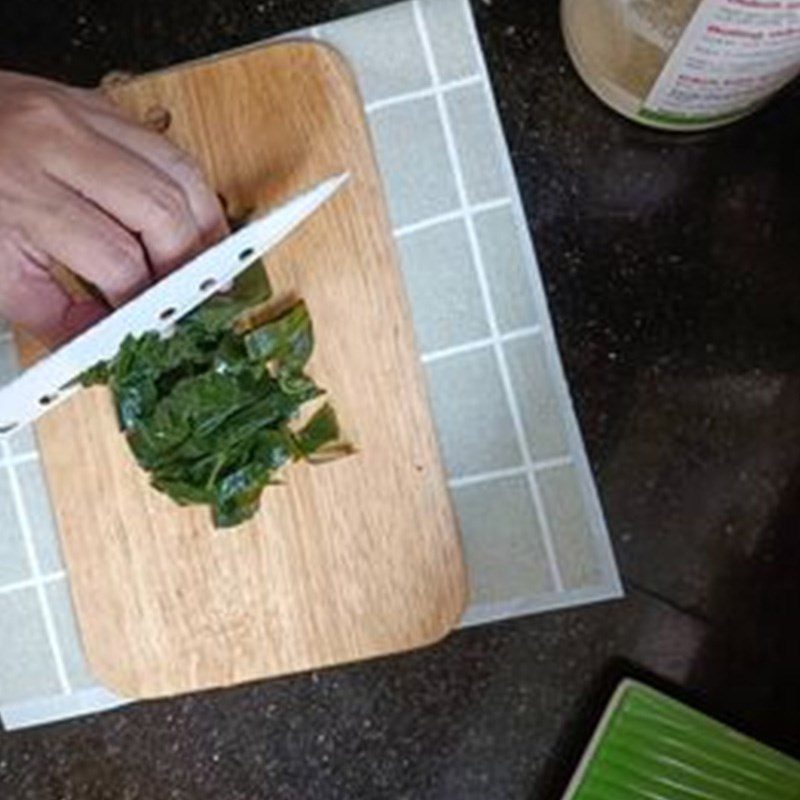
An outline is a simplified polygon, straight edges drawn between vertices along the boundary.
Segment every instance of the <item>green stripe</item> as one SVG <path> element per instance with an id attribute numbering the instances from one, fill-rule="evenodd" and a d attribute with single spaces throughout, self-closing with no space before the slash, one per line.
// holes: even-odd
<path id="1" fill-rule="evenodd" d="M 800 763 L 648 687 L 633 683 L 627 686 L 574 795 L 572 800 L 800 800 Z"/>

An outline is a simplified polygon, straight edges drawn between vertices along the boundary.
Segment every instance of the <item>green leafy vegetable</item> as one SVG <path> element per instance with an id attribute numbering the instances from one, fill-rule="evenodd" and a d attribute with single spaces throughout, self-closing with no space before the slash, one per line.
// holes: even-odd
<path id="1" fill-rule="evenodd" d="M 291 461 L 303 459 L 314 464 L 351 453 L 351 447 L 342 442 L 334 410 L 326 402 L 299 431 L 292 427 L 303 406 L 323 392 L 304 372 L 315 342 L 307 307 L 301 300 L 279 316 L 265 319 L 267 301 L 272 294 L 262 265 L 257 263 L 240 276 L 230 293 L 215 296 L 178 323 L 168 339 L 152 333 L 126 339 L 114 359 L 97 365 L 82 375 L 83 386 L 107 385 L 112 391 L 121 428 L 139 465 L 150 472 L 152 485 L 181 505 L 209 504 L 216 527 L 231 527 L 248 520 L 258 511 L 264 489 L 275 482 L 278 471 Z"/>
<path id="2" fill-rule="evenodd" d="M 294 440 L 302 456 L 312 463 L 322 463 L 352 453 L 352 446 L 340 440 L 340 432 L 335 412 L 331 406 L 326 403 L 315 413 L 307 424 L 295 435 Z"/>

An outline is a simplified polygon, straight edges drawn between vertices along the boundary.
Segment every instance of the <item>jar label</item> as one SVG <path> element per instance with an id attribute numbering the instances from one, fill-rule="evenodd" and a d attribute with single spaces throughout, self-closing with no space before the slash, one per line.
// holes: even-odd
<path id="1" fill-rule="evenodd" d="M 785 84 L 800 72 L 800 0 L 702 0 L 649 93 L 639 114 L 645 119 L 684 125 L 693 123 L 705 124 L 742 114 Z"/>

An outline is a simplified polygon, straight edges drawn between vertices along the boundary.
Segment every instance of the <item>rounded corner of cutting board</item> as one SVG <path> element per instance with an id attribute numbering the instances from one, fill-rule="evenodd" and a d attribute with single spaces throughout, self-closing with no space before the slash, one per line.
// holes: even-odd
<path id="1" fill-rule="evenodd" d="M 121 661 L 110 665 L 105 658 L 95 658 L 84 639 L 84 654 L 87 667 L 90 674 L 94 681 L 105 689 L 123 699 L 145 699 L 149 697 L 147 693 L 142 691 L 141 681 L 136 669 L 127 668 Z"/>
<path id="2" fill-rule="evenodd" d="M 468 606 L 470 599 L 470 589 L 466 564 L 463 555 L 463 549 L 459 536 L 458 545 L 454 554 L 454 558 L 458 559 L 458 573 L 454 580 L 458 584 L 451 596 L 449 604 L 449 614 L 442 617 L 441 628 L 436 630 L 427 643 L 434 644 L 442 640 L 458 626 Z"/>
<path id="3" fill-rule="evenodd" d="M 351 86 L 358 91 L 358 84 L 356 74 L 348 59 L 343 52 L 334 45 L 326 41 L 316 40 L 306 40 L 302 42 L 302 46 L 312 53 L 332 62 L 338 74 L 346 79 Z"/>
<path id="4" fill-rule="evenodd" d="M 296 58 L 313 60 L 318 59 L 329 68 L 334 82 L 339 81 L 345 84 L 350 94 L 355 101 L 361 117 L 365 119 L 363 97 L 357 80 L 356 73 L 345 54 L 334 45 L 329 42 L 302 37 L 283 40 L 267 44 L 251 51 L 254 57 L 276 56 L 282 54 Z M 244 53 L 244 57 L 250 54 Z"/>
<path id="5" fill-rule="evenodd" d="M 432 647 L 442 642 L 451 634 L 455 631 L 459 624 L 467 607 L 467 601 L 468 597 L 465 591 L 462 599 L 458 602 L 453 604 L 453 608 L 452 613 L 447 616 L 442 618 L 441 622 L 429 632 L 427 638 L 421 638 L 415 646 L 411 650 Z"/>
<path id="6" fill-rule="evenodd" d="M 447 557 L 453 559 L 449 572 L 449 580 L 438 587 L 438 591 L 431 592 L 428 598 L 428 618 L 431 623 L 424 631 L 420 632 L 415 642 L 406 649 L 410 651 L 433 646 L 442 641 L 457 628 L 469 604 L 470 592 L 467 569 L 459 539 L 459 545 L 453 548 Z"/>

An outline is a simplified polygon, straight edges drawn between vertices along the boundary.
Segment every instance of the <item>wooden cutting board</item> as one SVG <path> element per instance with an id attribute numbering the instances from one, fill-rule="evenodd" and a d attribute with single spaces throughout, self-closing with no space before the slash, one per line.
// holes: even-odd
<path id="1" fill-rule="evenodd" d="M 230 684 L 415 648 L 445 636 L 459 618 L 466 594 L 459 539 L 440 463 L 397 259 L 359 95 L 347 66 L 333 49 L 312 42 L 289 42 L 251 49 L 143 77 L 113 90 L 114 98 L 142 120 L 160 106 L 172 116 L 167 136 L 199 158 L 214 185 L 236 207 L 263 209 L 328 176 L 348 169 L 352 178 L 343 191 L 268 258 L 267 267 L 278 297 L 294 294 L 307 299 L 318 344 L 308 372 L 329 391 L 346 433 L 359 450 L 358 455 L 323 466 L 296 465 L 287 471 L 283 487 L 270 488 L 258 519 L 231 532 L 214 531 L 207 510 L 182 510 L 149 487 L 117 429 L 108 393 L 103 388 L 86 391 L 39 422 L 39 440 L 88 661 L 97 680 L 126 697 L 152 697 Z"/>

